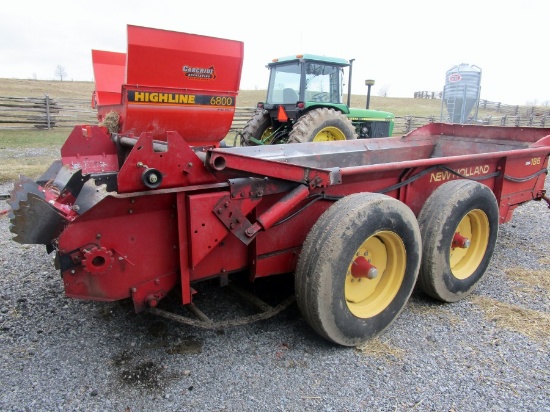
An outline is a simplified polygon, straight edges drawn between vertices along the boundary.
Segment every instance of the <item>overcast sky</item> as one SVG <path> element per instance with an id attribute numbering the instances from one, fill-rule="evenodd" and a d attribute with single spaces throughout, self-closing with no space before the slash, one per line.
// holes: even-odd
<path id="1" fill-rule="evenodd" d="M 378 94 L 381 87 L 386 86 L 390 97 L 412 97 L 415 90 L 442 91 L 447 70 L 462 62 L 482 68 L 481 98 L 511 104 L 550 101 L 548 32 L 550 4 L 549 0 L 393 0 L 318 1 L 300 0 L 254 1 L 244 0 L 165 0 L 109 0 L 80 1 L 76 0 L 17 0 L 3 3 L 0 12 L 0 77 L 47 80 L 55 79 L 55 69 L 59 64 L 65 68 L 67 79 L 93 81 L 91 49 L 126 52 L 126 24 L 206 35 L 243 41 L 245 53 L 241 89 L 266 89 L 268 74 L 265 65 L 275 57 L 307 53 L 354 59 L 352 94 L 366 94 L 365 78 L 375 79 L 374 94 Z"/>

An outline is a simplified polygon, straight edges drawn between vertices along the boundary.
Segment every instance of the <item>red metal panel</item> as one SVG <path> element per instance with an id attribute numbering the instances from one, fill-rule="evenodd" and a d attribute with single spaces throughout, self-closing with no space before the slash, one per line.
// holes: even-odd
<path id="1" fill-rule="evenodd" d="M 190 265 L 193 269 L 223 241 L 229 233 L 227 229 L 214 214 L 214 207 L 222 197 L 227 196 L 229 192 L 218 192 L 214 193 L 209 193 L 193 195 L 188 197 L 189 221 L 189 232 L 188 237 L 190 244 L 190 252 L 191 260 Z"/>
<path id="2" fill-rule="evenodd" d="M 190 280 L 191 282 L 213 277 L 214 276 L 222 276 L 234 272 L 247 269 L 249 262 L 249 249 L 238 239 L 232 235 L 229 235 L 214 248 L 205 259 L 202 260 L 195 268 L 190 270 Z"/>
<path id="3" fill-rule="evenodd" d="M 550 134 L 550 128 L 513 127 L 497 126 L 467 125 L 440 123 L 430 123 L 414 130 L 407 134 L 407 138 L 412 137 L 443 136 L 449 136 L 471 138 L 476 138 L 502 140 L 507 140 L 519 142 L 528 142 L 533 143 Z"/>
<path id="4" fill-rule="evenodd" d="M 92 58 L 95 86 L 95 93 L 96 103 L 98 106 L 113 105 L 120 105 L 122 102 L 121 96 L 122 86 L 125 82 L 126 70 L 126 54 L 122 53 L 96 50 L 92 50 Z"/>
<path id="5" fill-rule="evenodd" d="M 411 173 L 404 176 L 401 181 L 418 175 L 427 170 L 428 172 L 401 189 L 401 195 L 399 199 L 408 205 L 417 217 L 426 200 L 438 187 L 447 182 L 453 180 L 460 179 L 460 177 L 452 173 L 451 170 L 468 178 L 477 179 L 482 183 L 493 189 L 495 186 L 495 176 L 493 176 L 497 169 L 498 158 L 484 161 L 475 160 L 471 161 L 463 161 L 454 163 L 446 164 L 447 169 L 439 168 L 417 168 L 411 169 Z"/>
<path id="6" fill-rule="evenodd" d="M 186 195 L 183 193 L 177 193 L 177 200 L 178 230 L 178 245 L 177 249 L 179 257 L 180 271 L 180 283 L 182 298 L 182 304 L 187 304 L 191 303 L 192 296 L 191 292 L 190 281 L 189 260 L 190 246 L 188 238 L 188 219 Z"/>
<path id="7" fill-rule="evenodd" d="M 81 169 L 83 174 L 118 171 L 118 158 L 116 146 L 110 139 L 106 133 L 105 129 L 97 126 L 76 126 L 73 130 L 64 144 L 61 149 L 61 153 L 63 164 L 70 165 L 71 169 Z"/>
<path id="8" fill-rule="evenodd" d="M 295 270 L 301 246 L 292 249 L 275 252 L 271 254 L 256 257 L 256 260 L 254 268 L 254 278 L 269 276 L 275 274 L 280 274 L 293 272 Z"/>
<path id="9" fill-rule="evenodd" d="M 211 167 L 219 172 L 237 172 L 243 175 L 267 176 L 290 181 L 308 184 L 312 187 L 323 187 L 340 183 L 338 171 L 307 167 L 266 159 L 256 158 L 230 151 L 222 151 L 211 151 L 208 162 Z M 222 177 L 223 173 L 219 173 Z"/>
<path id="10" fill-rule="evenodd" d="M 127 84 L 122 96 L 125 106 L 123 132 L 141 133 L 143 131 L 151 132 L 154 136 L 162 136 L 169 130 L 177 131 L 193 146 L 216 145 L 227 135 L 233 119 L 235 107 L 235 99 L 239 89 L 244 47 L 242 42 L 192 34 L 128 25 Z"/>
<path id="11" fill-rule="evenodd" d="M 192 90 L 206 90 L 231 93 L 235 95 L 239 89 L 244 49 L 244 43 L 237 41 L 186 33 L 128 25 L 128 51 L 127 84 L 174 88 Z"/>
<path id="12" fill-rule="evenodd" d="M 95 96 L 99 119 L 103 120 L 109 111 L 116 111 L 119 115 L 120 133 L 139 135 L 143 132 L 151 132 L 154 138 L 164 138 L 169 131 L 179 132 L 192 146 L 218 146 L 220 141 L 226 136 L 232 123 L 241 74 L 244 49 L 243 43 L 239 41 L 129 25 L 127 53 L 118 53 L 92 50 L 96 88 Z"/>
<path id="13" fill-rule="evenodd" d="M 168 88 L 153 88 L 140 85 L 139 89 L 133 86 L 123 86 L 124 113 L 121 132 L 137 134 L 148 132 L 158 139 L 164 139 L 168 131 L 177 131 L 191 146 L 208 146 L 215 145 L 227 135 L 233 120 L 236 100 L 234 95 L 228 96 L 224 93 L 207 91 L 187 90 Z"/>
<path id="14" fill-rule="evenodd" d="M 533 155 L 511 157 L 507 159 L 500 200 L 501 214 L 501 223 L 507 222 L 511 219 L 513 210 L 518 205 L 531 200 L 537 198 L 544 188 L 547 173 L 538 173 L 543 169 L 548 168 L 548 156 Z"/>
<path id="15" fill-rule="evenodd" d="M 101 203 L 68 225 L 59 238 L 59 251 L 61 259 L 71 257 L 76 266 L 65 270 L 62 274 L 64 280 L 66 295 L 73 297 L 101 300 L 116 300 L 129 297 L 133 288 L 160 277 L 179 271 L 178 240 L 178 227 L 174 194 L 162 196 L 129 198 L 123 199 L 111 197 L 104 198 Z M 103 249 L 112 256 L 112 263 L 96 273 L 87 269 L 85 265 L 78 264 L 84 257 L 83 250 Z M 149 295 L 144 290 L 142 295 Z M 151 292 L 154 292 L 153 282 Z"/>
<path id="16" fill-rule="evenodd" d="M 162 183 L 156 189 L 162 189 L 174 187 L 180 187 L 217 182 L 216 178 L 211 174 L 193 151 L 177 133 L 171 131 L 168 135 L 167 151 L 155 152 L 153 145 L 153 135 L 146 133 L 142 134 L 129 154 L 120 170 L 118 177 L 118 191 L 122 193 L 149 190 L 142 181 L 142 175 L 148 169 L 156 169 L 163 174 Z"/>

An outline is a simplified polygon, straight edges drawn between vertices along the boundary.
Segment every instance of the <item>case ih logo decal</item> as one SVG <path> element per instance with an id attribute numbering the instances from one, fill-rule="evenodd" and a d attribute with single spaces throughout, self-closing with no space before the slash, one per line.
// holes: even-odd
<path id="1" fill-rule="evenodd" d="M 190 79 L 201 80 L 211 80 L 216 78 L 214 66 L 207 68 L 192 67 L 184 65 L 182 70 L 183 70 L 184 75 Z"/>
<path id="2" fill-rule="evenodd" d="M 128 101 L 132 103 L 155 104 L 190 105 L 198 105 L 231 107 L 235 105 L 235 98 L 228 96 L 203 95 L 195 94 L 171 93 L 137 91 L 133 90 L 129 90 L 127 95 Z"/>

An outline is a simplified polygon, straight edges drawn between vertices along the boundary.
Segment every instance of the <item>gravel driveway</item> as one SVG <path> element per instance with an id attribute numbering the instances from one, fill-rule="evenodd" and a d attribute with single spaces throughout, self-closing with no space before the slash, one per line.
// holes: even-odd
<path id="1" fill-rule="evenodd" d="M 511 222 L 501 226 L 495 254 L 486 276 L 472 296 L 453 304 L 441 304 L 415 292 L 403 313 L 382 335 L 361 348 L 348 348 L 331 345 L 316 335 L 303 320 L 295 304 L 272 319 L 220 331 L 211 331 L 173 323 L 147 313 L 135 314 L 129 302 L 109 303 L 79 301 L 64 297 L 62 282 L 43 246 L 20 245 L 10 240 L 9 222 L 4 214 L 0 220 L 0 411 L 13 411 L 390 411 L 550 411 L 550 261 L 549 244 L 550 212 L 544 202 L 531 202 L 517 209 Z M 239 315 L 245 308 L 217 287 L 206 284 L 201 292 L 202 303 L 223 315 Z M 6 193 L 12 187 L 0 184 L 0 193 Z M 7 208 L 6 201 L 0 201 L 0 211 Z"/>

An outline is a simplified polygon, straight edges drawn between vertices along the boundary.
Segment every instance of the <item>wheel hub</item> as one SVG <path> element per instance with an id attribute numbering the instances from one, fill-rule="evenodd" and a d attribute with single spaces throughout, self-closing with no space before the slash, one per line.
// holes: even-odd
<path id="1" fill-rule="evenodd" d="M 353 262 L 351 266 L 351 273 L 354 278 L 364 278 L 373 279 L 378 276 L 378 272 L 377 268 L 370 263 L 364 256 L 358 256 Z"/>
<path id="2" fill-rule="evenodd" d="M 471 276 L 475 271 L 484 257 L 488 242 L 489 236 L 489 222 L 486 214 L 481 209 L 475 209 L 466 214 L 459 224 L 456 230 L 451 244 L 450 253 L 450 266 L 452 274 L 458 279 L 465 279 Z"/>
<path id="3" fill-rule="evenodd" d="M 383 311 L 393 300 L 398 292 L 404 277 L 405 268 L 401 263 L 406 255 L 405 247 L 402 240 L 396 233 L 389 231 L 381 231 L 365 240 L 357 250 L 353 259 L 349 265 L 345 283 L 345 297 L 348 308 L 352 314 L 360 318 L 370 318 Z"/>

